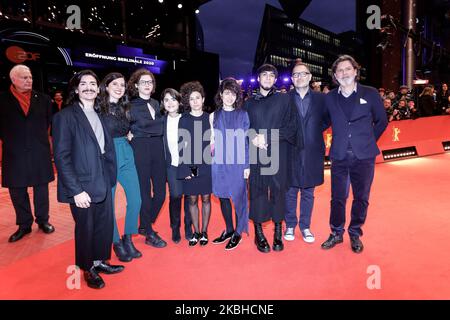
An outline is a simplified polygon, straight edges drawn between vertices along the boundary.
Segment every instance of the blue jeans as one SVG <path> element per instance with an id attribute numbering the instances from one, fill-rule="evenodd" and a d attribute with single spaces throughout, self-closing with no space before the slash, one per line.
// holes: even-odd
<path id="1" fill-rule="evenodd" d="M 297 217 L 296 211 L 297 205 L 297 197 L 299 190 L 301 194 L 300 205 L 300 217 L 299 222 L 300 230 L 309 229 L 311 222 L 311 217 L 314 204 L 314 193 L 315 187 L 308 188 L 304 188 L 290 187 L 286 194 L 286 212 L 285 219 L 287 228 L 295 228 L 298 222 Z"/>
<path id="2" fill-rule="evenodd" d="M 113 138 L 114 142 L 116 154 L 117 166 L 117 180 L 122 186 L 125 192 L 127 202 L 124 234 L 138 234 L 138 219 L 141 206 L 140 185 L 135 165 L 133 151 L 126 138 L 122 137 L 120 138 Z M 116 243 L 120 240 L 116 219 L 114 214 L 114 229 L 113 242 Z M 114 206 L 116 185 L 112 189 L 113 214 L 115 213 Z"/>

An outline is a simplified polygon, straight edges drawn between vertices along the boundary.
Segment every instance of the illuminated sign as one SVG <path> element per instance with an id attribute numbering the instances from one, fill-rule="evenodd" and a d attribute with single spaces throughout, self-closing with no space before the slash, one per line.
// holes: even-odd
<path id="1" fill-rule="evenodd" d="M 103 68 L 107 66 L 126 67 L 126 68 L 134 66 L 139 67 L 143 67 L 156 74 L 160 74 L 163 73 L 168 64 L 166 61 L 158 60 L 153 56 L 146 54 L 144 54 L 142 48 L 137 48 L 122 46 L 117 46 L 116 53 L 111 53 L 103 52 L 93 49 L 77 49 L 71 50 L 71 55 L 75 66 L 87 68 Z"/>
<path id="2" fill-rule="evenodd" d="M 23 49 L 21 47 L 15 46 L 11 46 L 6 49 L 6 56 L 11 62 L 19 64 L 24 62 L 28 60 L 37 61 L 40 57 L 40 53 L 27 52 Z"/>

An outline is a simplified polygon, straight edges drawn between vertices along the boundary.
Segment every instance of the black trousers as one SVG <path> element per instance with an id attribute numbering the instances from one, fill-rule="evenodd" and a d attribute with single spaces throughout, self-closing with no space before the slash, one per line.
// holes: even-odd
<path id="1" fill-rule="evenodd" d="M 280 223 L 284 220 L 285 216 L 285 197 L 287 190 L 281 190 L 274 188 L 266 187 L 261 190 L 261 188 L 256 191 L 254 187 L 250 183 L 250 211 L 249 218 L 255 223 L 262 223 L 271 220 L 275 223 Z"/>
<path id="2" fill-rule="evenodd" d="M 16 224 L 21 228 L 28 228 L 32 226 L 33 220 L 29 195 L 26 186 L 21 188 L 9 188 L 10 197 L 14 207 L 16 215 Z M 33 199 L 36 221 L 37 224 L 46 223 L 49 219 L 49 194 L 48 183 L 37 185 L 38 186 L 33 186 Z"/>
<path id="3" fill-rule="evenodd" d="M 156 221 L 165 199 L 166 193 L 166 165 L 164 157 L 164 151 L 163 142 L 161 137 L 156 137 L 152 138 L 133 138 L 131 143 L 134 153 L 135 162 L 139 180 L 142 203 L 140 213 L 140 224 L 139 228 L 144 228 L 148 234 L 152 229 L 151 225 Z"/>
<path id="4" fill-rule="evenodd" d="M 177 167 L 173 166 L 167 167 L 167 179 L 169 187 L 170 198 L 169 203 L 170 223 L 171 229 L 179 229 L 181 225 L 181 206 L 183 194 L 182 186 L 182 180 L 177 180 Z M 189 230 L 191 226 L 192 222 L 191 216 L 189 210 L 189 204 L 188 197 L 184 197 L 184 220 L 185 230 Z"/>
<path id="5" fill-rule="evenodd" d="M 87 271 L 92 267 L 95 260 L 109 260 L 111 257 L 111 248 L 113 236 L 113 216 L 111 194 L 111 188 L 108 188 L 105 200 L 99 203 L 91 203 L 89 208 L 79 208 L 74 204 L 70 204 L 70 208 L 75 222 L 75 262 L 82 270 Z"/>

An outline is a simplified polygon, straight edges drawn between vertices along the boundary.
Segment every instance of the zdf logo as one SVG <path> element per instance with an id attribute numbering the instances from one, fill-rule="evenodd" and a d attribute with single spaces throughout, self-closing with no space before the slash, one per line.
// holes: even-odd
<path id="1" fill-rule="evenodd" d="M 37 61 L 40 57 L 40 53 L 37 53 L 27 52 L 23 49 L 21 47 L 15 46 L 11 46 L 7 48 L 6 53 L 6 57 L 12 62 L 17 64 L 22 63 L 27 60 Z"/>

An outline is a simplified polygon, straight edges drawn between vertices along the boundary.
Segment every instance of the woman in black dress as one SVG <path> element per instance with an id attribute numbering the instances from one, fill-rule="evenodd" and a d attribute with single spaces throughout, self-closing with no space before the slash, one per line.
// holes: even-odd
<path id="1" fill-rule="evenodd" d="M 183 106 L 189 111 L 181 117 L 179 124 L 179 143 L 181 144 L 180 159 L 180 163 L 178 169 L 178 178 L 183 180 L 183 192 L 189 199 L 189 208 L 195 232 L 189 242 L 189 246 L 195 246 L 198 242 L 203 246 L 208 243 L 208 239 L 207 230 L 209 222 L 211 210 L 210 195 L 212 191 L 211 162 L 210 137 L 211 133 L 209 119 L 209 115 L 204 110 L 204 102 L 205 96 L 203 87 L 198 81 L 184 83 L 181 88 L 182 102 Z M 200 235 L 198 197 L 201 194 L 202 204 L 202 228 Z"/>

